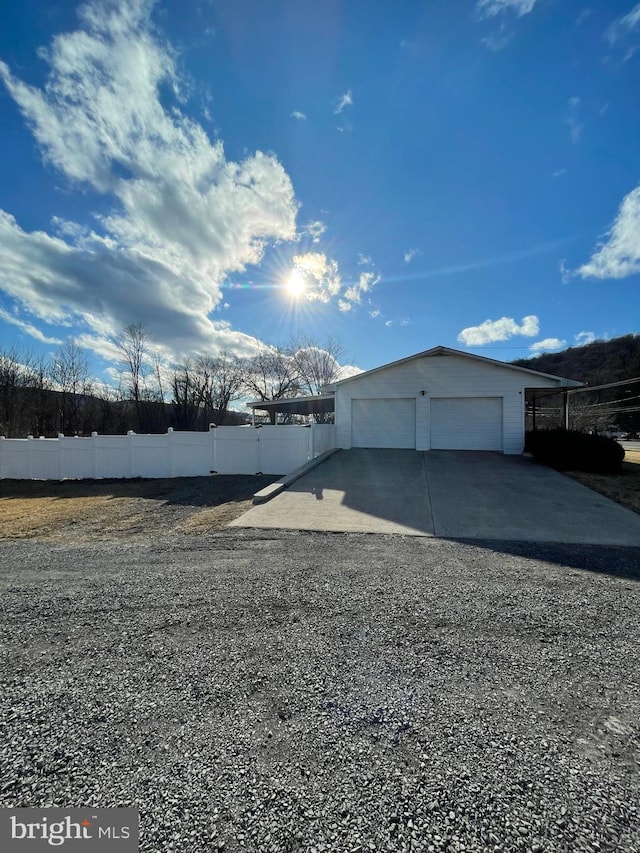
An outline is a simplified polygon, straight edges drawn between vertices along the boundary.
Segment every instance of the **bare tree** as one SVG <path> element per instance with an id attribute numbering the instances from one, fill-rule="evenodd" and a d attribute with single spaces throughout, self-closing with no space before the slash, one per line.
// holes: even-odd
<path id="1" fill-rule="evenodd" d="M 246 369 L 245 384 L 246 391 L 259 400 L 274 400 L 290 397 L 298 396 L 300 392 L 300 379 L 296 362 L 291 352 L 279 347 L 262 347 L 258 353 L 247 361 Z"/>
<path id="2" fill-rule="evenodd" d="M 92 392 L 91 376 L 89 362 L 85 354 L 74 338 L 69 338 L 65 343 L 61 345 L 54 355 L 51 363 L 50 372 L 54 389 L 59 392 L 58 421 L 58 431 L 75 434 L 82 431 L 83 424 L 82 411 L 86 403 L 86 399 Z"/>
<path id="3" fill-rule="evenodd" d="M 118 344 L 127 373 L 127 384 L 125 388 L 129 399 L 133 400 L 136 414 L 137 429 L 141 429 L 142 421 L 142 403 L 146 396 L 146 379 L 147 371 L 146 366 L 149 335 L 142 323 L 132 323 L 125 327 L 118 340 Z"/>
<path id="4" fill-rule="evenodd" d="M 167 423 L 161 365 L 160 358 L 151 340 L 151 336 L 141 322 L 126 325 L 118 339 L 118 346 L 122 355 L 124 370 L 120 386 L 123 399 L 130 400 L 134 405 L 136 427 L 137 431 L 155 431 L 166 428 Z"/>
<path id="5" fill-rule="evenodd" d="M 50 372 L 50 364 L 45 357 L 40 355 L 33 358 L 29 366 L 31 395 L 31 417 L 30 432 L 35 435 L 45 435 L 57 432 L 57 412 L 54 404 L 55 396 L 51 393 L 52 387 Z"/>
<path id="6" fill-rule="evenodd" d="M 32 352 L 14 346 L 0 351 L 0 434 L 9 437 L 19 437 L 31 432 L 38 432 L 44 434 L 45 430 L 50 430 L 48 411 L 45 407 L 47 401 L 45 393 L 48 387 L 47 367 L 43 358 L 34 356 Z"/>
<path id="7" fill-rule="evenodd" d="M 171 378 L 172 406 L 176 425 L 181 429 L 195 429 L 200 410 L 201 396 L 192 359 L 187 359 L 173 374 Z"/>
<path id="8" fill-rule="evenodd" d="M 323 387 L 332 383 L 338 379 L 340 374 L 340 362 L 344 357 L 344 350 L 341 343 L 332 337 L 328 337 L 325 342 L 320 343 L 309 338 L 298 340 L 292 345 L 291 349 L 296 367 L 300 389 L 304 394 L 315 395 L 320 393 Z"/>
<path id="9" fill-rule="evenodd" d="M 224 422 L 230 402 L 239 397 L 244 387 L 245 367 L 241 360 L 231 355 L 224 353 L 217 357 L 201 356 L 193 360 L 188 360 L 174 373 L 171 381 L 174 411 L 179 426 L 183 428 L 206 428 L 211 421 L 218 425 Z"/>

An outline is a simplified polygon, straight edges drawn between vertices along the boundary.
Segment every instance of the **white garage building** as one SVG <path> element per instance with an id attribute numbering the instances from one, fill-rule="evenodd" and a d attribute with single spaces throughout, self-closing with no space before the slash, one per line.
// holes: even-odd
<path id="1" fill-rule="evenodd" d="M 325 395 L 334 394 L 336 434 L 336 446 L 345 449 L 354 447 L 409 448 L 420 450 L 452 449 L 498 451 L 507 454 L 522 454 L 524 445 L 525 388 L 552 389 L 579 386 L 583 383 L 439 346 L 423 352 L 337 382 L 323 389 Z"/>

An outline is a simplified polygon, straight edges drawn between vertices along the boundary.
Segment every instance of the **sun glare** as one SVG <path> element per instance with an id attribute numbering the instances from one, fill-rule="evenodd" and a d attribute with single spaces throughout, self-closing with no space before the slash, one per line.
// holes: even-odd
<path id="1" fill-rule="evenodd" d="M 305 281 L 304 276 L 299 269 L 294 268 L 290 274 L 286 282 L 286 289 L 290 296 L 296 299 L 301 297 L 305 290 Z"/>

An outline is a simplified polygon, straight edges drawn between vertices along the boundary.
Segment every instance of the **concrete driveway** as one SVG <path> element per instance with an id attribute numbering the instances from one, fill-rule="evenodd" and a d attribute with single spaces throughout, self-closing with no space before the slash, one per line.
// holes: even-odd
<path id="1" fill-rule="evenodd" d="M 640 516 L 570 479 L 527 458 L 480 452 L 446 451 L 417 452 L 409 450 L 357 449 L 336 453 L 268 503 L 253 507 L 230 526 L 304 530 L 375 533 L 462 539 L 485 539 L 613 545 L 640 545 Z"/>

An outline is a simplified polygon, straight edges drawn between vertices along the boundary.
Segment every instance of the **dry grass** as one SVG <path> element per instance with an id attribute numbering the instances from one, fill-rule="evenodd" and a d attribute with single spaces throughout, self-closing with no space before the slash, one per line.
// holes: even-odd
<path id="1" fill-rule="evenodd" d="M 40 481 L 0 480 L 0 539 L 43 539 L 59 542 L 109 540 L 124 535 L 147 539 L 174 533 L 198 534 L 222 527 L 249 508 L 253 493 L 278 478 L 266 476 L 221 476 L 208 477 L 144 480 Z"/>
<path id="2" fill-rule="evenodd" d="M 640 451 L 634 450 L 626 450 L 622 473 L 615 475 L 595 474 L 579 472 L 565 472 L 570 476 L 587 486 L 634 511 L 640 514 Z"/>

